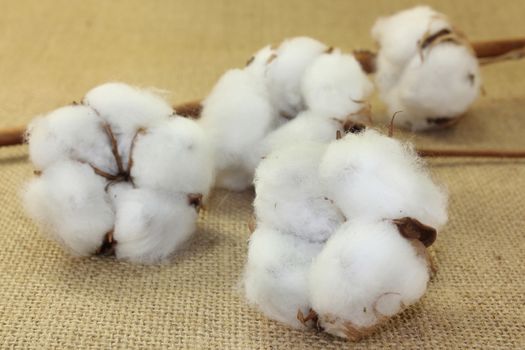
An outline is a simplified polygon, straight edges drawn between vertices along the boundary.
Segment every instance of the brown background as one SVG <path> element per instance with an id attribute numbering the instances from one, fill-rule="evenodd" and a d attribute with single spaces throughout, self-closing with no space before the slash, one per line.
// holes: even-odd
<path id="1" fill-rule="evenodd" d="M 21 186 L 32 174 L 25 145 L 0 149 L 0 348 L 124 348 L 237 348 L 241 349 L 322 348 L 450 348 L 516 349 L 525 347 L 525 191 L 525 161 L 485 160 L 432 160 L 430 166 L 437 179 L 450 189 L 450 222 L 433 248 L 439 270 L 423 300 L 371 337 L 354 346 L 321 333 L 293 331 L 266 318 L 246 305 L 236 288 L 245 258 L 252 194 L 217 191 L 200 219 L 200 228 L 190 246 L 171 263 L 163 266 L 136 266 L 105 259 L 73 259 L 55 244 L 44 239 L 24 215 L 17 198 Z M 88 89 L 102 82 L 117 80 L 143 86 L 154 86 L 170 92 L 168 98 L 174 103 L 204 96 L 225 69 L 242 65 L 258 47 L 297 35 L 309 35 L 344 49 L 374 46 L 368 32 L 377 16 L 413 5 L 412 1 L 71 1 L 16 1 L 0 1 L 0 127 L 23 125 L 34 116 L 80 98 Z M 465 119 L 454 130 L 410 136 L 418 145 L 480 148 L 489 147 L 525 149 L 525 60 L 482 68 L 486 95 L 477 101 Z M 474 40 L 525 35 L 525 1 L 468 1 L 449 0 L 428 2 L 447 14 Z M 375 118 L 384 116 L 384 108 L 374 99 Z"/>

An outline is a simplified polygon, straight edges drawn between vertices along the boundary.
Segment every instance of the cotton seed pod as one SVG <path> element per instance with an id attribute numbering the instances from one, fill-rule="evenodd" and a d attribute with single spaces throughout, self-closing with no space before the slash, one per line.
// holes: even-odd
<path id="1" fill-rule="evenodd" d="M 283 234 L 275 230 L 260 225 L 250 238 L 248 256 L 243 278 L 243 283 L 246 299 L 260 310 L 268 317 L 295 328 L 303 328 L 304 326 L 297 318 L 298 310 L 306 315 L 310 309 L 308 286 L 308 274 L 312 260 L 322 248 L 322 244 L 305 241 L 295 236 Z"/>
<path id="2" fill-rule="evenodd" d="M 401 111 L 394 121 L 396 125 L 413 130 L 423 130 L 447 127 L 457 122 L 459 117 L 463 115 L 479 94 L 481 83 L 478 62 L 469 44 L 463 35 L 455 29 L 445 16 L 426 6 L 418 6 L 378 20 L 371 31 L 380 48 L 377 58 L 376 82 L 382 99 L 387 105 L 390 114 Z"/>
<path id="3" fill-rule="evenodd" d="M 251 161 L 254 151 L 267 133 L 274 128 L 277 116 L 269 101 L 263 81 L 246 71 L 238 69 L 234 69 L 225 73 L 217 83 L 203 103 L 204 107 L 199 122 L 206 134 L 214 150 L 215 167 L 217 172 L 216 186 L 238 191 L 243 190 L 251 185 L 255 168 Z"/>
<path id="4" fill-rule="evenodd" d="M 424 167 L 423 161 L 419 158 L 411 145 L 383 135 L 372 129 L 368 129 L 358 134 L 347 134 L 344 138 L 332 142 L 327 148 L 320 165 L 320 176 L 327 191 L 327 195 L 341 210 L 348 219 L 355 218 L 371 220 L 394 219 L 402 217 L 412 217 L 426 224 L 438 229 L 447 222 L 447 196 L 444 190 L 435 184 Z"/>
<path id="5" fill-rule="evenodd" d="M 326 148 L 323 144 L 311 142 L 299 142 L 299 143 L 278 149 L 270 154 L 262 161 L 257 169 L 254 184 L 255 182 L 256 197 L 254 201 L 255 214 L 258 222 L 285 234 L 292 235 L 311 242 L 324 242 L 337 228 L 344 221 L 344 217 L 326 196 L 318 175 L 319 163 Z"/>
<path id="6" fill-rule="evenodd" d="M 305 103 L 308 109 L 316 111 L 332 117 L 342 121 L 349 119 L 355 122 L 361 122 L 368 121 L 368 115 L 362 112 L 368 108 L 367 100 L 373 91 L 373 86 L 372 84 L 353 55 L 343 54 L 340 51 L 336 50 L 330 53 L 325 53 L 316 58 L 309 66 L 306 70 L 301 84 L 301 88 Z"/>
<path id="7" fill-rule="evenodd" d="M 122 84 L 106 84 L 92 90 L 84 101 L 91 104 L 64 107 L 32 123 L 28 135 L 31 157 L 38 170 L 39 177 L 30 182 L 24 192 L 24 204 L 29 215 L 48 233 L 76 255 L 114 255 L 119 259 L 143 263 L 155 263 L 163 260 L 176 250 L 194 232 L 198 209 L 204 197 L 208 194 L 213 178 L 212 154 L 204 133 L 195 121 L 175 116 L 166 102 L 148 91 L 138 89 Z"/>
<path id="8" fill-rule="evenodd" d="M 318 324 L 325 332 L 355 341 L 371 333 L 382 323 L 420 299 L 425 292 L 429 278 L 429 263 L 424 246 L 421 242 L 403 237 L 394 223 L 385 219 L 377 222 L 351 221 L 343 225 L 329 240 L 314 261 L 311 268 L 309 278 L 310 302 L 318 317 Z"/>
<path id="9" fill-rule="evenodd" d="M 301 91 L 301 81 L 304 73 L 308 66 L 320 55 L 328 49 L 326 45 L 314 39 L 306 37 L 298 37 L 286 40 L 277 48 L 275 58 L 268 65 L 266 72 L 266 80 L 271 102 L 280 114 L 289 119 L 295 117 L 298 113 L 306 108 Z"/>

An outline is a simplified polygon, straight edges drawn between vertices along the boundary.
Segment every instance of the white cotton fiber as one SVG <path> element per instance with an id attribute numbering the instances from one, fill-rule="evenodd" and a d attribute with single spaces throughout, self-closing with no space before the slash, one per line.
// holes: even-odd
<path id="1" fill-rule="evenodd" d="M 313 309 L 318 313 L 320 325 L 326 332 L 342 337 L 356 340 L 370 332 L 380 323 L 401 311 L 406 307 L 418 301 L 424 295 L 429 277 L 427 258 L 420 255 L 411 242 L 400 235 L 396 226 L 388 221 L 369 222 L 351 221 L 342 226 L 330 239 L 312 265 L 309 277 L 310 299 Z"/>
<path id="2" fill-rule="evenodd" d="M 325 53 L 316 58 L 313 62 L 306 70 L 302 80 L 301 89 L 307 107 L 311 110 L 322 113 L 337 119 L 342 120 L 350 119 L 359 122 L 363 121 L 357 113 L 366 106 L 366 101 L 374 89 L 372 84 L 353 55 L 343 54 L 338 51 L 329 53 Z"/>
<path id="3" fill-rule="evenodd" d="M 116 241 L 115 254 L 118 259 L 141 263 L 156 263 L 166 259 L 185 242 L 194 231 L 196 226 L 197 212 L 192 206 L 188 205 L 188 197 L 184 194 L 144 189 L 129 188 L 122 191 L 116 201 L 116 219 L 113 237 Z"/>
<path id="4" fill-rule="evenodd" d="M 313 142 L 328 143 L 336 138 L 337 131 L 343 132 L 343 126 L 341 122 L 325 114 L 309 110 L 298 113 L 297 117 L 269 133 L 260 144 L 256 152 L 252 152 L 255 158 L 253 160 L 255 168 L 262 158 L 274 151 L 286 147 L 286 146 L 308 141 Z"/>
<path id="5" fill-rule="evenodd" d="M 411 146 L 381 134 L 374 130 L 370 129 L 357 134 L 348 134 L 343 138 L 330 144 L 320 164 L 321 179 L 326 187 L 328 195 L 341 210 L 347 218 L 354 218 L 374 220 L 391 219 L 406 217 L 412 217 L 427 225 L 438 229 L 447 222 L 447 196 L 442 189 L 433 182 L 416 153 Z"/>
<path id="6" fill-rule="evenodd" d="M 28 215 L 38 223 L 42 230 L 61 243 L 74 254 L 83 256 L 94 254 L 100 246 L 106 233 L 113 229 L 114 219 L 114 213 L 105 191 L 106 181 L 101 177 L 96 175 L 90 165 L 69 161 L 63 161 L 55 163 L 44 171 L 41 176 L 30 181 L 23 192 L 24 205 Z"/>
<path id="7" fill-rule="evenodd" d="M 252 154 L 259 143 L 269 131 L 273 129 L 276 123 L 276 113 L 269 101 L 265 87 L 262 80 L 244 70 L 234 69 L 225 73 L 217 83 L 203 103 L 203 110 L 199 122 L 205 131 L 208 139 L 214 151 L 215 168 L 217 173 L 216 186 L 234 190 L 242 190 L 250 186 L 253 178 L 254 166 L 248 160 L 253 158 Z"/>
<path id="8" fill-rule="evenodd" d="M 326 196 L 320 181 L 318 172 L 320 160 L 326 148 L 323 144 L 311 142 L 299 142 L 296 144 L 278 149 L 270 154 L 262 161 L 257 169 L 255 180 L 256 197 L 254 201 L 255 214 L 258 222 L 285 234 L 292 235 L 311 242 L 324 242 L 345 219 L 340 212 Z"/>
<path id="9" fill-rule="evenodd" d="M 60 108 L 44 116 L 35 118 L 28 126 L 28 138 L 30 158 L 37 170 L 43 170 L 58 161 L 69 159 L 76 160 L 88 163 L 106 172 L 117 172 L 117 166 L 112 153 L 110 140 L 103 126 L 104 121 L 89 107 L 77 105 Z"/>
<path id="10" fill-rule="evenodd" d="M 446 122 L 464 114 L 477 97 L 479 93 L 481 81 L 477 59 L 472 54 L 468 48 L 454 43 L 442 43 L 425 52 L 424 61 L 418 56 L 413 57 L 399 80 L 397 85 L 386 97 L 390 114 L 401 111 L 394 120 L 396 124 L 412 130 L 422 130 L 441 126 L 440 121 Z"/>
<path id="11" fill-rule="evenodd" d="M 301 81 L 304 73 L 308 66 L 320 55 L 328 48 L 322 43 L 314 39 L 306 37 L 298 37 L 286 40 L 276 49 L 276 56 L 268 65 L 266 72 L 266 80 L 271 102 L 280 113 L 288 118 L 293 118 L 296 114 L 305 109 L 305 104 L 301 92 Z"/>
<path id="12" fill-rule="evenodd" d="M 96 110 L 100 117 L 111 125 L 113 132 L 118 139 L 119 151 L 123 159 L 124 166 L 127 165 L 128 154 L 131 141 L 138 130 L 142 128 L 147 128 L 160 121 L 166 120 L 174 113 L 172 108 L 163 98 L 148 90 L 138 88 L 122 83 L 107 83 L 96 87 L 88 92 L 82 102 Z"/>
<path id="13" fill-rule="evenodd" d="M 445 16 L 426 6 L 419 6 L 379 19 L 371 31 L 380 48 L 376 62 L 377 67 L 376 81 L 381 98 L 388 106 L 389 116 L 400 110 L 394 121 L 396 125 L 415 131 L 445 127 L 451 125 L 463 114 L 478 96 L 481 82 L 477 60 L 462 34 L 456 31 Z"/>
<path id="14" fill-rule="evenodd" d="M 295 328 L 303 327 L 297 318 L 298 310 L 307 315 L 310 308 L 308 286 L 308 273 L 312 260 L 322 248 L 322 244 L 310 243 L 293 236 L 283 234 L 275 230 L 263 227 L 259 227 L 252 235 L 249 243 L 248 260 L 245 268 L 243 284 L 246 297 L 249 302 L 256 305 L 267 317 L 279 321 Z"/>
<path id="15" fill-rule="evenodd" d="M 133 161 L 131 172 L 131 177 L 134 183 L 139 187 L 155 189 L 162 191 L 178 191 L 188 193 L 200 193 L 206 197 L 213 181 L 213 166 L 212 151 L 204 133 L 200 126 L 193 120 L 181 117 L 173 117 L 171 120 L 159 123 L 138 136 L 135 142 L 132 155 Z"/>
<path id="16" fill-rule="evenodd" d="M 418 53 L 418 43 L 426 34 L 431 35 L 445 29 L 452 29 L 451 25 L 443 14 L 439 13 L 427 6 L 416 6 L 416 7 L 404 10 L 387 17 L 381 17 L 377 20 L 372 29 L 372 36 L 380 47 L 379 56 L 383 56 L 392 64 L 398 67 L 402 67 L 414 56 Z"/>

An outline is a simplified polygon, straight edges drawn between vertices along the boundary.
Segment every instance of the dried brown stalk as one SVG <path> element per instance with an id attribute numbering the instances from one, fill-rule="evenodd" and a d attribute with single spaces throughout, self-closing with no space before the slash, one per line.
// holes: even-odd
<path id="1" fill-rule="evenodd" d="M 22 144 L 24 141 L 24 136 L 26 129 L 24 125 L 19 127 L 14 127 L 10 128 L 0 129 L 0 146 L 6 146 Z"/>

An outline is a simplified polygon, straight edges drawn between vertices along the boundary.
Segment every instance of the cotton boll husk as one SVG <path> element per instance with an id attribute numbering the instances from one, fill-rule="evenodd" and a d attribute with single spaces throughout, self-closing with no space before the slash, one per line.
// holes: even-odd
<path id="1" fill-rule="evenodd" d="M 413 244 L 401 235 L 395 225 L 387 221 L 368 222 L 360 221 L 352 221 L 344 224 L 330 239 L 312 264 L 309 276 L 310 298 L 314 310 L 318 313 L 320 326 L 330 334 L 355 340 L 373 331 L 375 326 L 418 301 L 425 293 L 429 276 L 427 257 L 421 255 Z"/>
<path id="2" fill-rule="evenodd" d="M 178 191 L 189 193 L 199 193 L 206 197 L 213 181 L 213 165 L 212 150 L 202 128 L 193 120 L 181 117 L 175 117 L 169 120 L 159 123 L 138 136 L 135 141 L 132 154 L 133 164 L 131 171 L 131 177 L 136 186 L 159 190 Z"/>
<path id="3" fill-rule="evenodd" d="M 117 189 L 115 202 L 116 210 L 116 219 L 113 237 L 116 241 L 115 252 L 116 258 L 133 262 L 149 264 L 160 262 L 166 259 L 186 241 L 196 229 L 197 211 L 190 205 L 186 194 L 174 193 L 167 191 L 159 191 L 121 187 Z"/>
<path id="4" fill-rule="evenodd" d="M 387 17 L 382 17 L 377 20 L 372 29 L 372 38 L 380 45 L 379 55 L 385 58 L 392 64 L 400 68 L 408 62 L 418 51 L 418 45 L 421 38 L 426 35 L 431 35 L 445 29 L 453 29 L 446 16 L 438 12 L 427 6 L 416 6 L 416 7 L 404 10 Z M 381 65 L 379 65 L 378 73 L 381 73 Z"/>
<path id="5" fill-rule="evenodd" d="M 118 141 L 118 146 L 124 165 L 127 166 L 130 144 L 136 132 L 141 128 L 147 128 L 170 117 L 174 113 L 172 107 L 160 96 L 148 90 L 134 87 L 121 83 L 107 83 L 96 87 L 87 93 L 84 99 L 84 103 L 95 109 L 103 119 L 109 123 Z"/>
<path id="6" fill-rule="evenodd" d="M 243 284 L 246 298 L 251 303 L 255 304 L 266 316 L 295 328 L 301 328 L 302 324 L 298 321 L 297 316 L 299 310 L 306 316 L 310 308 L 308 292 L 308 273 L 312 260 L 322 248 L 322 244 L 309 243 L 294 236 L 284 235 L 277 231 L 264 227 L 258 227 L 250 239 L 247 264 L 245 268 Z"/>
<path id="7" fill-rule="evenodd" d="M 103 126 L 104 121 L 89 107 L 78 105 L 61 107 L 45 116 L 35 118 L 28 126 L 28 132 L 29 152 L 31 161 L 37 170 L 43 170 L 56 162 L 71 159 L 89 163 L 101 170 L 111 173 L 117 173 L 117 166 L 111 148 L 110 139 Z"/>
<path id="8" fill-rule="evenodd" d="M 320 55 L 327 50 L 326 45 L 314 39 L 306 37 L 297 37 L 291 39 L 285 40 L 276 51 L 276 57 L 268 65 L 266 72 L 266 79 L 271 101 L 278 111 L 289 118 L 293 118 L 296 114 L 306 108 L 301 93 L 301 79 L 307 67 Z"/>
<path id="9" fill-rule="evenodd" d="M 285 124 L 269 133 L 260 144 L 258 151 L 253 153 L 254 157 L 252 160 L 253 166 L 256 167 L 263 157 L 269 154 L 273 151 L 290 145 L 307 141 L 323 143 L 328 143 L 335 139 L 337 131 L 343 132 L 343 128 L 342 123 L 338 121 L 326 114 L 311 110 L 307 110 L 298 114 L 297 117 Z"/>
<path id="10" fill-rule="evenodd" d="M 353 55 L 345 54 L 335 52 L 322 54 L 306 69 L 301 86 L 305 102 L 308 108 L 326 114 L 344 121 L 350 114 L 355 113 L 364 107 L 363 102 L 369 97 L 373 90 L 372 84 Z"/>
<path id="11" fill-rule="evenodd" d="M 398 114 L 394 120 L 395 124 L 414 130 L 428 129 L 441 126 L 430 121 L 426 118 L 445 118 L 450 119 L 459 117 L 465 112 L 478 96 L 481 81 L 477 59 L 467 47 L 453 43 L 442 43 L 424 51 L 424 59 L 416 55 L 407 66 L 397 85 L 386 100 L 391 114 L 398 110 L 404 111 Z"/>
<path id="12" fill-rule="evenodd" d="M 318 175 L 319 163 L 326 148 L 323 144 L 311 142 L 300 142 L 277 150 L 269 155 L 262 161 L 257 169 L 254 184 L 255 182 L 256 197 L 254 201 L 255 213 L 258 221 L 285 234 L 293 235 L 302 239 L 314 242 L 324 242 L 345 219 L 340 212 L 326 196 Z"/>
<path id="13" fill-rule="evenodd" d="M 424 167 L 423 161 L 418 157 L 411 145 L 383 135 L 372 129 L 356 134 L 348 134 L 342 139 L 332 142 L 327 148 L 320 165 L 320 175 L 329 196 L 342 211 L 347 218 L 360 218 L 372 220 L 391 219 L 406 217 L 412 217 L 427 225 L 438 229 L 447 222 L 447 196 L 443 189 L 435 184 Z"/>
<path id="14" fill-rule="evenodd" d="M 105 191 L 106 181 L 101 177 L 95 174 L 93 170 L 89 165 L 70 161 L 64 161 L 56 163 L 49 167 L 38 177 L 29 182 L 23 193 L 23 197 L 25 208 L 29 216 L 39 224 L 43 231 L 62 244 L 75 255 L 86 256 L 95 253 L 102 244 L 105 234 L 112 230 L 114 222 L 114 213 Z"/>
<path id="15" fill-rule="evenodd" d="M 215 166 L 217 173 L 216 186 L 234 190 L 242 190 L 250 186 L 253 178 L 254 166 L 248 159 L 253 159 L 253 152 L 267 133 L 275 127 L 277 115 L 270 103 L 262 80 L 257 78 L 252 74 L 242 70 L 234 69 L 225 73 L 217 83 L 207 98 L 203 101 L 203 110 L 199 122 L 205 131 L 214 151 Z"/>
<path id="16" fill-rule="evenodd" d="M 274 49 L 269 45 L 268 45 L 257 52 L 250 60 L 244 70 L 249 72 L 259 78 L 263 78 L 266 72 L 267 65 L 272 58 L 272 56 L 276 54 Z"/>

